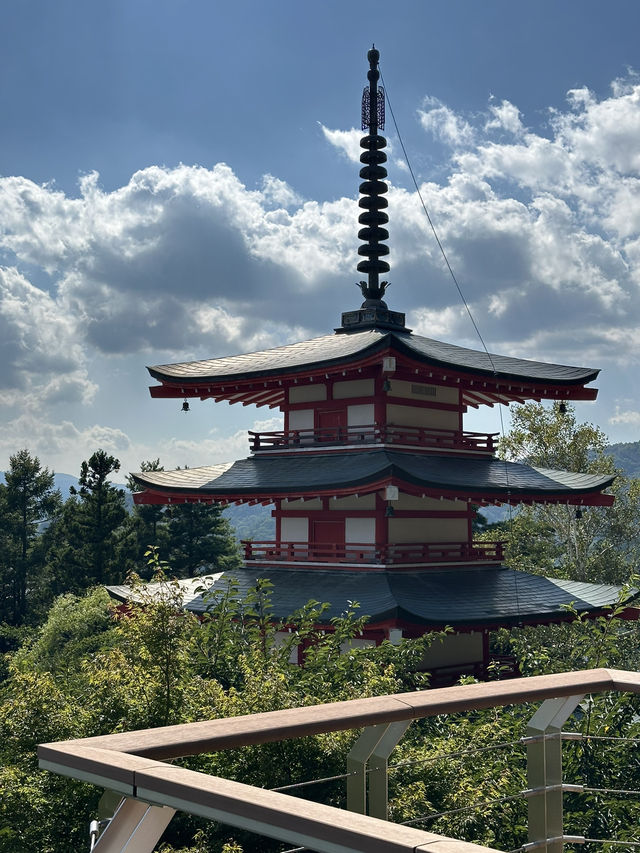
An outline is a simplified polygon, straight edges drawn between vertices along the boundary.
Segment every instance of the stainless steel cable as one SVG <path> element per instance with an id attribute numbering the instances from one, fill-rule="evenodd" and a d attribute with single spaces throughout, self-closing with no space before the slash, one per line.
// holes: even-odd
<path id="1" fill-rule="evenodd" d="M 403 821 L 401 824 L 409 826 L 417 823 L 436 819 L 440 817 L 447 816 L 477 809 L 488 808 L 508 802 L 517 800 L 522 798 L 524 794 L 520 793 L 513 795 L 509 795 L 491 800 L 477 801 L 469 806 L 429 814 L 407 821 Z"/>
<path id="2" fill-rule="evenodd" d="M 449 759 L 485 753 L 485 752 L 524 744 L 522 740 L 518 740 L 467 750 L 463 750 L 439 754 L 416 760 L 401 762 L 393 765 L 389 765 L 388 769 L 389 771 L 404 767 L 409 766 L 437 761 L 444 759 Z"/>
<path id="3" fill-rule="evenodd" d="M 582 733 L 563 732 L 563 739 L 579 741 L 585 740 L 602 741 L 626 743 L 640 744 L 640 738 L 628 738 L 609 736 L 586 735 Z"/>
<path id="4" fill-rule="evenodd" d="M 598 793 L 615 794 L 636 796 L 640 796 L 640 791 L 633 790 L 602 788 L 586 787 L 587 786 L 583 787 L 583 793 Z"/>
<path id="5" fill-rule="evenodd" d="M 320 778 L 273 788 L 268 789 L 275 792 L 281 792 L 287 790 L 304 787 L 325 782 L 341 780 L 357 774 L 355 772 Z"/>

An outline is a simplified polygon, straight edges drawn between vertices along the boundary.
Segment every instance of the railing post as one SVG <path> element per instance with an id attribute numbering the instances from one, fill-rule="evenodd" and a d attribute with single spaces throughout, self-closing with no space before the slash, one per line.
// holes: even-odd
<path id="1" fill-rule="evenodd" d="M 408 720 L 392 723 L 377 725 L 365 728 L 347 756 L 347 810 L 361 814 L 367 814 L 367 776 L 369 776 L 369 804 L 368 815 L 385 820 L 388 820 L 388 791 L 387 768 L 388 758 L 412 721 Z M 371 773 L 367 774 L 367 765 L 370 760 Z"/>
<path id="2" fill-rule="evenodd" d="M 347 810 L 360 814 L 366 814 L 366 801 L 367 779 L 366 768 L 369 758 L 391 724 L 380 724 L 365 728 L 348 754 L 346 763 L 347 775 Z"/>
<path id="3" fill-rule="evenodd" d="M 545 700 L 527 726 L 527 736 L 537 739 L 527 744 L 527 775 L 529 791 L 528 802 L 528 841 L 534 843 L 545 853 L 563 853 L 563 810 L 562 727 L 582 700 L 583 694 L 569 697 Z"/>
<path id="4" fill-rule="evenodd" d="M 134 850 L 138 853 L 151 853 L 160 839 L 169 822 L 175 813 L 175 809 L 164 806 L 156 806 L 126 797 L 120 804 L 113 817 L 93 848 L 94 853 L 122 853 L 127 850 Z"/>
<path id="5" fill-rule="evenodd" d="M 388 820 L 388 760 L 389 756 L 410 725 L 410 720 L 389 724 L 385 732 L 372 753 L 369 764 L 370 768 L 369 779 L 369 815 L 383 820 Z"/>

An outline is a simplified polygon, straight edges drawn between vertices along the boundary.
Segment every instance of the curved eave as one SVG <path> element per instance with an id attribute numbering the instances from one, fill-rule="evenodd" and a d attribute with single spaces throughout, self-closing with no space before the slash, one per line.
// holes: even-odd
<path id="1" fill-rule="evenodd" d="M 202 612 L 209 607 L 217 592 L 223 593 L 232 581 L 240 596 L 254 588 L 259 577 L 271 580 L 271 601 L 274 619 L 286 619 L 312 599 L 330 604 L 323 617 L 327 625 L 334 616 L 339 616 L 356 600 L 370 627 L 383 623 L 439 629 L 447 625 L 457 628 L 497 627 L 518 624 L 547 624 L 572 619 L 567 608 L 571 605 L 578 613 L 595 616 L 605 612 L 619 600 L 620 587 L 562 580 L 517 571 L 503 567 L 477 568 L 462 566 L 455 569 L 400 573 L 384 572 L 374 575 L 360 571 L 337 571 L 329 569 L 302 569 L 269 566 L 242 569 L 226 573 L 209 588 L 206 598 L 195 598 L 185 606 L 195 612 Z M 638 591 L 634 589 L 629 591 L 626 604 L 633 600 Z"/>
<path id="2" fill-rule="evenodd" d="M 216 502 L 263 502 L 277 499 L 327 497 L 372 493 L 393 484 L 406 493 L 477 503 L 560 503 L 589 506 L 613 504 L 613 497 L 602 493 L 614 477 L 537 469 L 530 466 L 493 459 L 445 457 L 376 450 L 370 452 L 305 456 L 253 457 L 224 465 L 164 472 L 145 472 L 132 475 L 142 491 L 134 495 L 137 503 Z"/>
<path id="3" fill-rule="evenodd" d="M 352 377 L 353 373 L 379 366 L 384 355 L 394 355 L 398 360 L 397 377 L 459 386 L 463 392 L 463 403 L 472 406 L 535 399 L 590 400 L 596 398 L 597 390 L 583 387 L 597 377 L 599 370 L 528 361 L 471 350 L 406 333 L 392 333 L 370 330 L 365 332 L 323 337 L 269 350 L 223 358 L 148 367 L 149 373 L 162 384 L 150 388 L 152 397 L 197 397 L 275 407 L 284 404 L 286 387 L 300 382 L 321 381 L 326 378 Z"/>

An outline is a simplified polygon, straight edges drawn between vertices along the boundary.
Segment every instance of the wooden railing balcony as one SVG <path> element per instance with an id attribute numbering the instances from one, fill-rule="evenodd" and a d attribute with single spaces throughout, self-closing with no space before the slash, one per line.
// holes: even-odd
<path id="1" fill-rule="evenodd" d="M 640 673 L 610 669 L 595 669 L 441 688 L 286 709 L 39 745 L 39 768 L 119 793 L 123 799 L 94 848 L 102 853 L 152 853 L 177 810 L 319 853 L 371 853 L 496 853 L 490 849 L 389 820 L 388 785 L 389 758 L 409 726 L 417 720 L 453 714 L 452 732 L 459 726 L 460 714 L 490 708 L 523 705 L 522 728 L 513 742 L 482 745 L 480 749 L 526 748 L 526 782 L 515 774 L 507 796 L 490 800 L 474 791 L 458 812 L 476 813 L 496 829 L 501 821 L 513 820 L 513 812 L 494 809 L 505 801 L 524 801 L 527 814 L 522 823 L 518 853 L 563 853 L 565 847 L 595 842 L 599 851 L 613 844 L 628 850 L 638 846 L 637 820 L 630 821 L 621 840 L 572 834 L 580 809 L 574 803 L 564 824 L 563 801 L 566 794 L 590 796 L 583 808 L 594 812 L 593 793 L 603 789 L 588 787 L 588 776 L 564 778 L 563 742 L 579 740 L 586 744 L 593 740 L 593 731 L 562 731 L 568 720 L 578 727 L 591 718 L 579 708 L 589 694 L 605 693 L 640 694 Z M 289 794 L 290 789 L 270 790 L 214 776 L 169 761 L 183 757 L 353 729 L 362 730 L 346 758 L 346 810 Z M 611 731 L 597 743 L 634 745 L 634 737 L 613 737 Z M 439 816 L 428 802 L 430 815 L 407 822 L 430 826 L 429 817 Z M 627 799 L 637 790 L 603 791 Z M 531 703 L 541 703 L 527 724 Z M 504 773 L 508 773 L 514 761 L 504 757 Z M 468 754 L 478 754 L 476 742 L 469 744 Z M 600 823 L 606 837 L 610 822 Z M 450 758 L 459 761 L 461 753 L 452 751 Z M 305 786 L 324 779 L 302 781 Z M 628 766 L 638 758 L 631 753 Z"/>
<path id="2" fill-rule="evenodd" d="M 412 543 L 388 544 L 360 543 L 330 543 L 259 541 L 243 540 L 244 556 L 247 561 L 313 562 L 370 564 L 377 563 L 386 565 L 423 563 L 474 562 L 480 561 L 499 562 L 504 559 L 503 541 Z"/>
<path id="3" fill-rule="evenodd" d="M 495 449 L 495 440 L 499 433 L 485 433 L 439 429 L 374 424 L 372 425 L 262 432 L 249 431 L 250 448 L 253 452 L 275 450 L 333 446 L 351 446 L 365 444 L 388 444 L 415 447 L 426 447 L 447 450 L 468 451 L 493 453 Z"/>

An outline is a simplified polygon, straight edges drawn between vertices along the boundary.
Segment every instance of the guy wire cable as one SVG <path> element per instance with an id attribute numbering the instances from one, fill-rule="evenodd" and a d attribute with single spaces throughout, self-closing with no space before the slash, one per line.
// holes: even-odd
<path id="1" fill-rule="evenodd" d="M 449 261 L 443 245 L 439 237 L 425 202 L 419 186 L 395 117 L 384 76 L 380 67 L 380 76 L 384 91 L 384 96 L 388 105 L 400 146 L 415 189 L 425 215 L 461 301 L 491 365 L 494 376 L 497 376 L 497 371 L 493 360 L 460 285 Z M 508 489 L 509 529 L 511 535 L 513 524 L 513 518 L 507 461 L 505 458 L 504 467 L 506 484 Z M 520 611 L 518 591 L 517 576 L 514 569 L 514 587 L 517 614 L 520 622 Z M 498 408 L 502 440 L 505 436 L 504 423 L 501 405 L 498 401 Z"/>

